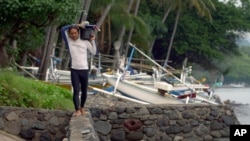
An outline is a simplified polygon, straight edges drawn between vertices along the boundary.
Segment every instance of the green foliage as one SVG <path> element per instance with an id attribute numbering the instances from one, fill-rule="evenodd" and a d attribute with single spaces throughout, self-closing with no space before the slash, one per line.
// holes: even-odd
<path id="1" fill-rule="evenodd" d="M 162 11 L 158 10 L 160 9 L 158 7 L 161 5 L 157 5 L 160 4 L 158 0 L 158 2 L 155 1 L 147 1 L 147 4 L 146 1 L 142 1 L 141 3 L 140 10 L 138 14 L 144 21 L 148 26 L 151 34 L 157 38 L 163 38 L 165 34 L 166 34 L 168 30 L 167 26 L 162 23 L 162 19 L 163 15 Z M 155 7 L 155 6 L 159 6 L 157 7 Z M 150 3 L 152 2 L 152 4 Z"/>
<path id="2" fill-rule="evenodd" d="M 250 82 L 250 64 L 249 66 L 250 58 L 250 47 L 248 46 L 249 47 L 240 48 L 240 53 L 243 55 L 239 56 L 234 56 L 230 55 L 226 56 L 223 60 L 214 62 L 218 67 L 218 69 L 216 70 L 209 71 L 206 69 L 205 69 L 199 65 L 195 64 L 188 64 L 190 65 L 194 66 L 193 67 L 192 75 L 199 80 L 203 78 L 206 78 L 206 83 L 212 84 L 216 82 L 216 78 L 217 80 L 222 74 L 224 77 L 224 84 L 237 83 L 246 82 L 249 86 Z"/>
<path id="3" fill-rule="evenodd" d="M 102 1 L 98 0 L 92 0 L 91 5 L 91 10 L 90 8 L 91 12 L 96 13 L 102 13 L 106 6 L 110 4 L 114 4 L 115 0 L 100 0 Z M 122 2 L 124 2 L 123 0 Z"/>
<path id="4" fill-rule="evenodd" d="M 46 0 L 42 1 L 38 0 L 21 0 L 23 1 L 15 0 L 2 0 L 0 4 L 0 14 L 1 12 L 0 21 L 1 19 L 0 28 L 0 35 L 12 34 L 15 33 L 15 36 L 20 35 L 18 34 L 23 33 L 23 29 L 30 29 L 30 26 L 34 26 L 37 28 L 44 28 L 50 25 L 55 24 L 59 24 L 67 22 L 73 22 L 76 14 L 78 13 L 79 7 L 78 2 L 79 4 L 79 0 L 65 0 L 61 1 L 55 0 Z"/>
<path id="5" fill-rule="evenodd" d="M 123 8 L 119 5 L 117 4 L 113 6 L 111 10 L 109 16 L 110 14 L 112 25 L 115 27 L 111 27 L 114 29 L 115 28 L 121 29 L 122 26 L 125 26 L 127 30 L 128 29 L 132 29 L 131 28 L 133 24 L 133 20 L 132 22 L 131 15 L 125 11 L 127 10 L 125 9 L 121 9 Z"/>
<path id="6" fill-rule="evenodd" d="M 141 50 L 145 52 L 147 52 L 149 50 L 148 45 L 149 43 L 147 38 L 145 37 L 147 36 L 142 37 L 144 36 L 138 36 L 140 35 L 137 34 L 133 35 L 135 37 L 130 41 L 134 44 L 139 45 L 141 45 L 137 47 L 140 47 Z"/>
<path id="7" fill-rule="evenodd" d="M 0 43 L 1 47 L 8 51 L 8 53 L 13 53 L 12 48 L 6 48 L 12 46 L 12 41 L 17 40 L 17 48 L 15 54 L 17 57 L 21 51 L 29 51 L 38 47 L 41 47 L 45 40 L 45 30 L 48 26 L 55 25 L 59 25 L 67 23 L 73 23 L 77 14 L 80 13 L 78 9 L 82 6 L 79 4 L 80 0 L 60 0 L 62 1 L 56 0 L 1 0 L 0 5 L 0 14 L 1 12 L 0 19 Z M 5 63 L 7 64 L 9 60 L 5 59 Z M 6 56 L 11 54 L 5 54 Z M 19 60 L 16 57 L 15 60 Z"/>
<path id="8" fill-rule="evenodd" d="M 222 61 L 224 57 L 230 55 L 235 56 L 240 55 L 238 48 L 235 42 L 238 32 L 243 31 L 248 31 L 250 28 L 250 23 L 246 22 L 249 15 L 245 14 L 243 10 L 232 5 L 226 5 L 222 3 L 217 1 L 213 1 L 216 6 L 216 11 L 210 11 L 213 18 L 213 22 L 211 23 L 206 20 L 202 18 L 199 18 L 194 10 L 190 10 L 186 12 L 181 15 L 176 34 L 173 46 L 173 50 L 170 57 L 172 61 L 176 64 L 180 64 L 186 56 L 189 60 L 191 62 L 197 63 L 208 69 L 214 69 L 219 67 L 215 62 Z M 165 36 L 161 46 L 165 47 L 165 53 L 167 49 L 166 46 L 168 45 L 171 34 L 175 16 L 174 15 L 170 15 L 166 23 L 169 28 L 169 32 Z"/>
<path id="9" fill-rule="evenodd" d="M 135 16 L 132 16 L 133 20 L 135 24 L 134 23 L 135 29 L 140 36 L 145 36 L 146 37 L 150 35 L 150 32 L 148 27 L 142 19 Z"/>
<path id="10" fill-rule="evenodd" d="M 43 29 L 34 27 L 35 26 L 31 26 L 27 29 L 24 29 L 22 34 L 17 37 L 17 40 L 20 41 L 18 45 L 19 45 L 20 49 L 19 51 L 23 51 L 32 50 L 36 49 L 42 46 L 44 41 L 45 41 L 45 31 Z"/>
<path id="11" fill-rule="evenodd" d="M 3 25 L 8 24 L 18 23 L 23 24 L 25 24 L 21 26 L 27 26 L 31 24 L 38 26 L 45 26 L 52 23 L 53 22 L 66 22 L 70 20 L 74 20 L 75 13 L 76 15 L 77 13 L 79 0 L 65 0 L 61 1 L 55 0 L 43 0 L 45 1 L 37 0 L 21 0 L 23 1 L 15 0 L 3 0 L 0 4 L 1 20 Z"/>
<path id="12" fill-rule="evenodd" d="M 225 79 L 226 83 L 235 82 L 243 82 L 250 83 L 250 69 L 249 71 L 250 66 L 249 61 L 250 63 L 250 48 L 248 47 L 243 47 L 245 48 L 241 48 L 240 51 L 242 55 L 240 56 L 231 57 L 233 56 L 227 56 L 224 61 L 220 63 L 220 68 L 221 70 L 225 70 L 228 68 L 229 70 L 227 74 L 225 74 Z"/>
<path id="13" fill-rule="evenodd" d="M 185 1 L 185 11 L 184 8 L 177 27 L 177 32 L 174 40 L 173 49 L 171 53 L 170 59 L 173 63 L 169 65 L 180 65 L 185 57 L 188 57 L 189 62 L 197 63 L 210 69 L 218 68 L 222 72 L 227 72 L 224 70 L 229 70 L 230 77 L 237 77 L 238 74 L 234 73 L 232 67 L 228 66 L 222 67 L 220 64 L 225 56 L 232 58 L 240 55 L 237 45 L 235 43 L 236 33 L 249 31 L 250 27 L 249 20 L 250 14 L 249 10 L 250 4 L 249 0 L 242 0 L 244 6 L 240 7 L 235 7 L 232 3 L 224 4 L 216 0 L 194 0 L 192 1 Z M 135 2 L 132 6 L 131 13 L 126 13 L 129 0 L 122 1 L 114 0 L 92 0 L 90 11 L 88 19 L 92 23 L 97 22 L 103 13 L 107 5 L 111 4 L 112 6 L 109 16 L 111 24 L 111 29 L 107 29 L 107 26 L 104 27 L 104 37 L 108 37 L 108 30 L 111 30 L 111 41 L 117 40 L 122 26 L 126 26 L 126 35 L 132 26 L 135 26 L 132 38 L 132 42 L 147 53 L 151 38 L 156 36 L 157 55 L 161 57 L 155 59 L 165 59 L 168 46 L 173 29 L 174 22 L 178 4 L 183 1 L 147 0 L 141 1 L 137 17 L 130 15 L 134 12 Z M 6 46 L 7 51 L 17 56 L 17 52 L 41 47 L 45 38 L 44 29 L 48 26 L 54 24 L 58 25 L 75 22 L 75 17 L 80 14 L 81 7 L 80 0 L 17 0 L 2 0 L 0 3 L 0 38 L 7 37 L 10 44 L 14 39 L 18 40 L 18 50 L 11 50 L 10 45 Z M 169 2 L 176 2 L 165 23 L 162 23 L 162 19 L 169 6 Z M 213 19 L 212 23 L 205 19 L 198 16 L 207 16 L 210 18 L 208 14 L 211 14 Z M 217 10 L 213 12 L 214 7 L 215 4 Z M 104 39 L 104 46 L 108 40 Z M 207 8 L 212 10 L 207 12 Z M 212 1 L 214 5 L 210 5 Z"/>
<path id="14" fill-rule="evenodd" d="M 134 16 L 136 1 L 133 1 L 131 8 L 128 13 L 128 8 L 131 1 L 129 0 L 117 1 L 119 0 L 107 0 L 101 1 L 97 0 L 93 0 L 91 4 L 90 13 L 91 17 L 89 18 L 97 20 L 94 22 L 97 22 L 99 18 L 100 18 L 105 11 L 108 6 L 111 6 L 108 15 L 105 20 L 107 20 L 103 23 L 102 27 L 105 29 L 101 32 L 107 32 L 103 34 L 107 35 L 103 38 L 108 37 L 107 33 L 111 35 L 111 39 L 112 41 L 116 41 L 119 37 L 121 34 L 121 30 L 124 26 L 126 30 L 124 35 L 123 38 L 124 44 L 127 40 L 128 34 L 133 27 L 133 35 L 131 41 L 133 41 L 133 43 L 140 44 L 140 47 L 143 46 L 148 49 L 148 47 L 150 43 L 149 41 L 151 37 L 150 30 L 149 31 L 150 26 L 139 16 Z M 110 24 L 112 26 L 106 26 L 107 24 L 106 23 Z M 103 43 L 107 42 L 108 39 Z M 111 47 L 106 47 L 109 48 Z"/>
<path id="15" fill-rule="evenodd" d="M 0 74 L 0 105 L 8 106 L 27 107 L 25 108 L 31 107 L 38 108 L 53 109 L 57 109 L 68 110 L 73 109 L 72 99 L 71 96 L 71 92 L 68 90 L 59 87 L 55 85 L 43 83 L 43 82 L 25 78 L 13 72 L 9 72 L 5 71 L 2 70 Z"/>

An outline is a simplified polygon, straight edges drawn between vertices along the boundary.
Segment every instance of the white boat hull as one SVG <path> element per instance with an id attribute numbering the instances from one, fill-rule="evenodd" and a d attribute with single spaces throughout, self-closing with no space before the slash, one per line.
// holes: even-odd
<path id="1" fill-rule="evenodd" d="M 49 70 L 48 68 L 45 80 L 47 82 L 51 82 L 63 84 L 71 84 L 71 76 L 70 71 L 66 70 L 57 70 L 57 72 L 58 78 L 54 78 L 53 80 L 51 76 L 50 78 Z M 101 84 L 101 85 L 105 82 L 106 82 L 105 78 L 104 77 L 100 75 L 94 76 L 90 75 L 89 78 L 89 82 L 90 86 L 92 84 Z M 37 75 L 38 73 L 38 69 L 40 68 L 36 67 L 28 67 L 22 66 L 22 68 L 30 71 L 33 75 Z"/>
<path id="2" fill-rule="evenodd" d="M 130 82 L 126 80 L 121 80 L 118 82 L 117 89 L 117 90 L 124 94 L 128 95 L 130 97 L 153 104 L 183 104 L 183 102 L 173 97 L 169 96 L 164 96 L 160 95 L 156 89 L 151 88 L 131 82 Z M 117 77 L 110 75 L 107 74 L 103 74 L 103 75 L 107 80 L 110 85 L 115 86 L 116 86 L 117 82 Z"/>

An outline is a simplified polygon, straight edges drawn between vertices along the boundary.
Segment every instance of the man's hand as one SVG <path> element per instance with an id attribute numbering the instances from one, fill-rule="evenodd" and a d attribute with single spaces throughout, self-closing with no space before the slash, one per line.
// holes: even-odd
<path id="1" fill-rule="evenodd" d="M 89 25 L 89 22 L 87 21 L 83 21 L 79 24 L 77 24 L 78 27 L 85 28 L 86 25 Z"/>
<path id="2" fill-rule="evenodd" d="M 95 40 L 95 35 L 90 35 L 90 41 Z"/>

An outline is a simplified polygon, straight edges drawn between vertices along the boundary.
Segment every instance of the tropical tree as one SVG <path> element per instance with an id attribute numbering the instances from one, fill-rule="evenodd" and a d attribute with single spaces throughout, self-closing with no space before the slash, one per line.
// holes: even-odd
<path id="1" fill-rule="evenodd" d="M 183 0 L 172 0 L 168 2 L 170 4 L 168 8 L 171 9 L 176 10 L 176 16 L 174 25 L 171 38 L 170 39 L 169 46 L 168 44 L 168 49 L 165 61 L 163 66 L 166 67 L 168 62 L 169 58 L 173 43 L 176 32 L 177 26 L 181 12 L 188 9 L 193 8 L 195 8 L 196 9 L 199 16 L 205 16 L 209 18 L 210 22 L 211 22 L 212 19 L 209 8 L 207 6 L 209 3 L 209 6 L 215 10 L 215 7 L 212 1 L 210 0 L 205 1 L 201 0 L 181 1 Z"/>
<path id="2" fill-rule="evenodd" d="M 121 28 L 120 35 L 118 37 L 118 41 L 117 39 L 116 44 L 114 48 L 115 48 L 115 54 L 114 52 L 115 56 L 114 54 L 115 58 L 115 61 L 113 63 L 113 70 L 114 70 L 118 67 L 117 64 L 118 66 L 118 61 L 120 57 L 121 48 L 123 45 L 123 37 L 125 33 L 126 28 L 125 28 L 124 24 Z M 129 13 L 131 9 L 133 2 L 133 0 L 130 0 L 126 11 L 123 12 L 128 13 Z"/>
<path id="3" fill-rule="evenodd" d="M 132 35 L 134 30 L 134 26 L 133 25 L 129 31 L 127 42 L 128 43 L 132 42 L 131 41 Z M 140 0 L 137 0 L 136 3 L 135 9 L 133 15 L 136 16 L 137 16 L 137 15 L 139 8 L 140 4 Z M 125 50 L 125 56 L 127 56 L 129 46 L 127 43 Z"/>
<path id="4" fill-rule="evenodd" d="M 225 63 L 221 62 L 224 60 L 229 62 L 233 56 L 241 55 L 235 42 L 235 40 L 243 33 L 249 31 L 249 24 L 250 23 L 246 22 L 249 16 L 245 10 L 232 4 L 225 4 L 217 1 L 213 1 L 216 6 L 217 11 L 211 11 L 211 15 L 213 15 L 213 20 L 212 24 L 208 22 L 202 18 L 197 18 L 197 14 L 194 10 L 189 12 L 183 12 L 179 21 L 178 28 L 175 37 L 175 42 L 173 43 L 173 47 L 171 55 L 171 66 L 176 68 L 180 68 L 183 61 L 187 56 L 189 65 L 196 66 L 193 64 L 198 64 L 202 66 L 205 70 L 212 70 L 225 75 L 234 67 L 220 67 Z M 156 41 L 157 45 L 163 49 L 169 42 L 169 41 L 165 39 L 170 39 L 171 35 L 167 35 L 162 39 Z M 174 22 L 174 18 L 171 13 L 166 24 L 170 27 Z M 165 58 L 165 55 L 159 53 L 157 57 L 160 56 L 159 59 Z M 226 57 L 228 59 L 223 59 Z"/>
<path id="5" fill-rule="evenodd" d="M 46 39 L 42 49 L 43 51 L 41 60 L 41 64 L 40 64 L 38 72 L 38 78 L 41 80 L 45 80 L 46 78 L 47 71 L 49 66 L 51 62 L 50 61 L 52 56 L 51 56 L 53 51 L 52 51 L 55 46 L 56 38 L 55 40 L 57 32 L 56 29 L 57 31 L 57 26 L 55 25 L 52 26 L 50 26 L 46 28 Z"/>
<path id="6" fill-rule="evenodd" d="M 20 37 L 25 38 L 25 35 L 21 35 L 30 29 L 34 31 L 29 34 L 34 34 L 38 33 L 35 30 L 40 30 L 40 32 L 45 32 L 41 30 L 50 25 L 57 23 L 68 21 L 69 19 L 73 19 L 77 10 L 77 6 L 78 0 L 67 0 L 60 2 L 54 0 L 44 1 L 36 0 L 32 1 L 16 1 L 2 0 L 0 4 L 0 10 L 1 14 L 0 19 L 1 20 L 0 27 L 0 67 L 5 67 L 9 65 L 9 53 L 5 50 L 12 50 L 12 45 L 11 47 L 12 42 Z M 19 41 L 17 41 L 17 48 L 22 48 L 19 45 Z M 29 37 L 31 36 L 26 36 Z"/>
<path id="7" fill-rule="evenodd" d="M 161 21 L 162 24 L 164 24 L 168 16 L 172 9 L 172 6 L 168 3 L 171 1 L 165 0 L 164 2 L 163 0 L 161 4 L 163 4 L 160 6 L 164 7 L 168 7 L 167 10 L 166 10 L 164 15 Z M 150 50 L 150 52 L 152 52 L 152 50 L 156 40 L 156 39 L 155 37 L 151 43 Z M 159 4 L 159 1 L 154 1 L 158 4 Z"/>
<path id="8" fill-rule="evenodd" d="M 81 2 L 82 8 L 81 14 L 78 18 L 77 16 L 79 22 L 82 21 L 86 21 L 87 19 L 87 18 L 91 4 L 92 0 L 82 0 L 82 4 Z"/>
<path id="9" fill-rule="evenodd" d="M 101 40 L 98 40 L 99 47 L 99 51 L 103 53 L 104 53 L 106 50 L 108 54 L 115 54 L 115 50 L 114 46 L 110 50 L 110 46 L 112 46 L 111 42 L 117 41 L 122 43 L 118 45 L 123 47 L 122 40 L 126 40 L 126 36 L 123 35 L 127 34 L 128 29 L 129 31 L 134 25 L 134 32 L 132 33 L 137 35 L 135 40 L 133 41 L 137 41 L 144 40 L 139 44 L 147 44 L 148 40 L 146 39 L 150 36 L 149 32 L 148 27 L 145 23 L 140 17 L 136 16 L 135 16 L 128 11 L 133 10 L 134 10 L 134 7 L 135 1 L 131 0 L 121 1 L 114 1 L 106 0 L 101 2 L 97 1 L 93 1 L 91 6 L 96 8 L 91 8 L 92 14 L 91 20 L 92 19 L 99 19 L 95 21 L 97 21 L 97 25 L 101 26 L 101 29 L 106 29 L 105 27 L 109 27 L 108 28 L 107 30 L 102 30 L 102 34 L 108 35 L 105 40 L 104 38 L 103 40 L 104 36 L 101 36 Z M 124 51 L 126 49 L 120 48 Z M 109 49 L 105 49 L 106 46 Z M 116 34 L 119 33 L 121 34 Z M 113 61 L 116 62 L 118 61 Z"/>

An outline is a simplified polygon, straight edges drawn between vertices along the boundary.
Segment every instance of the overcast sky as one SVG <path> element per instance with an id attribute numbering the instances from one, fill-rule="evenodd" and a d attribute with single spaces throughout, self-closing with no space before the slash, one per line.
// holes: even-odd
<path id="1" fill-rule="evenodd" d="M 239 0 L 235 0 L 235 5 L 237 6 L 241 6 L 241 1 Z M 218 0 L 221 2 L 225 2 L 225 3 L 229 0 Z"/>

